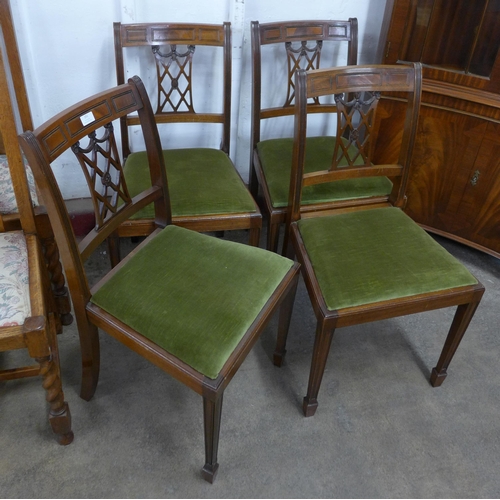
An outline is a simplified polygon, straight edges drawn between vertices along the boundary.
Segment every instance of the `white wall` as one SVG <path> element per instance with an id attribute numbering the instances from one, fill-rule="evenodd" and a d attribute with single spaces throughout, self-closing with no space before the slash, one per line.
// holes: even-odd
<path id="1" fill-rule="evenodd" d="M 126 23 L 160 21 L 221 23 L 229 20 L 232 24 L 233 50 L 233 120 L 231 156 L 244 179 L 248 178 L 250 131 L 250 21 L 255 20 L 262 22 L 281 20 L 359 18 L 359 63 L 380 62 L 381 49 L 379 43 L 387 3 L 393 0 L 317 0 L 306 3 L 302 0 L 192 0 L 183 3 L 171 0 L 10 0 L 35 127 L 77 101 L 116 84 L 113 45 L 112 22 L 119 21 Z M 71 155 L 66 155 L 59 163 L 56 173 L 66 199 L 87 196 L 83 176 Z M 197 108 L 203 108 L 203 103 L 196 103 Z M 218 134 L 217 142 L 212 146 L 217 147 L 220 138 Z M 179 126 L 180 137 L 184 133 Z"/>

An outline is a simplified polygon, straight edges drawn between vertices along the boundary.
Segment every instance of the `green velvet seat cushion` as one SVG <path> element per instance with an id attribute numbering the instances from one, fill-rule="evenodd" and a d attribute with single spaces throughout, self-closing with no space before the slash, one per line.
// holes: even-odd
<path id="1" fill-rule="evenodd" d="M 291 260 L 255 247 L 226 241 L 171 225 L 159 233 L 151 242 L 140 250 L 106 283 L 93 296 L 91 301 L 186 363 L 199 372 L 214 380 L 228 358 L 293 264 Z"/>
<path id="2" fill-rule="evenodd" d="M 399 209 L 389 207 L 300 220 L 298 226 L 328 309 L 334 310 L 419 294 L 438 291 L 478 283 L 464 266 Z"/>
<path id="3" fill-rule="evenodd" d="M 165 162 L 173 217 L 216 214 L 256 212 L 254 200 L 235 169 L 230 159 L 223 151 L 209 148 L 201 148 L 189 149 L 163 150 Z M 132 197 L 151 186 L 146 151 L 129 154 L 124 167 L 124 173 L 126 182 Z M 132 219 L 154 218 L 154 207 L 150 205 L 134 215 Z"/>
<path id="4" fill-rule="evenodd" d="M 288 203 L 289 188 L 292 162 L 293 139 L 289 138 L 265 140 L 257 144 L 257 149 L 268 187 L 273 207 L 277 208 L 286 207 Z M 392 182 L 384 177 L 351 179 L 305 187 L 302 194 L 302 205 L 310 204 L 389 195 L 392 189 Z M 305 173 L 329 169 L 332 161 L 335 142 L 335 137 L 326 136 L 322 137 L 307 137 L 306 142 L 306 154 L 304 167 Z"/>

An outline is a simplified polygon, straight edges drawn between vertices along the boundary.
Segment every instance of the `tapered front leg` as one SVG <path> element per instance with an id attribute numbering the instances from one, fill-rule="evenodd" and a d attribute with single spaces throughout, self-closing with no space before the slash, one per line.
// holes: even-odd
<path id="1" fill-rule="evenodd" d="M 286 343 L 290 325 L 292 312 L 296 294 L 299 275 L 297 272 L 292 285 L 280 308 L 279 319 L 277 342 L 273 358 L 273 362 L 275 366 L 281 367 L 286 353 Z"/>
<path id="2" fill-rule="evenodd" d="M 306 417 L 313 416 L 317 409 L 318 404 L 317 397 L 323 376 L 334 332 L 334 328 L 327 328 L 324 322 L 318 321 L 316 334 L 311 365 L 309 381 L 307 394 L 303 401 L 303 412 Z"/>
<path id="3" fill-rule="evenodd" d="M 77 324 L 79 336 L 82 367 L 82 376 L 80 393 L 80 397 L 85 400 L 89 401 L 95 393 L 99 377 L 100 365 L 100 349 L 98 328 L 89 321 L 86 308 L 89 298 L 75 292 L 81 288 L 77 280 L 72 280 L 72 276 L 68 275 L 69 284 L 72 291 L 72 296 L 73 308 Z"/>
<path id="4" fill-rule="evenodd" d="M 457 309 L 440 357 L 436 366 L 432 370 L 430 382 L 433 387 L 439 387 L 443 382 L 447 375 L 447 369 L 477 308 L 483 292 L 481 292 L 477 301 L 466 304 L 460 305 Z"/>
<path id="5" fill-rule="evenodd" d="M 205 397 L 203 399 L 204 421 L 205 455 L 205 464 L 202 470 L 203 477 L 208 482 L 213 483 L 216 477 L 219 466 L 217 459 L 220 430 L 221 415 L 223 396 L 221 393 L 215 402 Z"/>
<path id="6" fill-rule="evenodd" d="M 79 325 L 80 342 L 82 361 L 82 377 L 80 393 L 80 397 L 88 402 L 93 396 L 97 387 L 100 369 L 100 350 L 98 330 L 92 323 L 87 322 L 82 326 Z"/>

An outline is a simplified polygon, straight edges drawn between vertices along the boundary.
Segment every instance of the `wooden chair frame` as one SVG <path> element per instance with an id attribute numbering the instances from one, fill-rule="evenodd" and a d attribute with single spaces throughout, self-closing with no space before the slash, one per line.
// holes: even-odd
<path id="1" fill-rule="evenodd" d="M 225 364 L 216 379 L 208 378 L 90 301 L 91 297 L 108 279 L 122 268 L 138 250 L 146 245 L 171 223 L 171 217 L 166 176 L 159 137 L 151 106 L 145 89 L 139 77 L 134 77 L 127 83 L 96 95 L 73 106 L 42 125 L 33 132 L 24 133 L 20 138 L 24 152 L 33 165 L 33 170 L 48 209 L 49 216 L 53 225 L 66 272 L 79 331 L 82 356 L 82 378 L 81 397 L 88 400 L 93 396 L 97 385 L 99 372 L 99 351 L 98 328 L 103 330 L 171 375 L 203 397 L 206 461 L 203 471 L 204 478 L 212 483 L 218 470 L 217 455 L 223 392 L 277 308 L 281 305 L 279 335 L 283 336 L 288 328 L 298 277 L 298 264 L 293 265 Z M 123 176 L 114 181 L 110 180 L 106 172 L 94 170 L 89 178 L 91 191 L 95 191 L 94 182 L 96 174 L 103 178 L 105 187 L 110 188 L 105 198 L 97 198 L 100 192 L 93 192 L 96 207 L 102 211 L 96 214 L 98 225 L 78 245 L 74 237 L 68 215 L 49 164 L 62 152 L 70 148 L 80 153 L 90 151 L 78 148 L 78 141 L 102 126 L 136 111 L 146 142 L 153 186 L 131 200 L 123 183 Z M 155 231 L 93 288 L 89 289 L 83 263 L 99 245 L 136 211 L 151 203 L 155 205 Z M 125 203 L 119 207 L 117 197 L 121 197 Z M 90 124 L 83 118 L 90 116 Z M 115 162 L 114 169 L 120 166 Z M 96 139 L 91 135 L 91 142 Z"/>
<path id="2" fill-rule="evenodd" d="M 267 249 L 276 252 L 278 248 L 279 229 L 286 219 L 287 208 L 273 207 L 271 197 L 257 149 L 257 145 L 261 140 L 261 128 L 263 121 L 284 116 L 293 116 L 295 97 L 294 79 L 297 72 L 301 67 L 308 70 L 320 68 L 321 44 L 325 42 L 336 43 L 347 42 L 347 65 L 356 65 L 358 48 L 358 26 L 356 17 L 345 21 L 323 21 L 319 20 L 260 23 L 254 20 L 251 24 L 252 56 L 252 125 L 250 171 L 250 190 L 255 199 L 259 199 L 259 187 L 262 195 L 261 208 L 268 223 Z M 285 101 L 282 107 L 262 108 L 262 46 L 281 43 L 286 49 L 288 65 L 288 82 Z M 308 104 L 307 113 L 336 113 L 335 104 L 323 104 L 316 98 Z M 357 205 L 356 200 L 334 202 L 338 207 Z M 317 204 L 302 207 L 303 212 L 316 211 L 320 208 Z M 300 43 L 299 49 L 294 49 L 294 44 Z M 307 42 L 315 43 L 312 47 L 307 45 Z"/>
<path id="3" fill-rule="evenodd" d="M 387 206 L 404 207 L 406 186 L 416 132 L 421 95 L 421 65 L 416 63 L 413 67 L 397 66 L 363 66 L 305 72 L 299 71 L 296 78 L 297 99 L 295 106 L 295 127 L 294 160 L 287 226 L 290 240 L 286 237 L 284 251 L 290 256 L 295 253 L 302 267 L 302 272 L 317 320 L 317 327 L 307 395 L 304 399 L 303 409 L 306 416 L 314 415 L 318 405 L 317 398 L 334 332 L 336 328 L 453 306 L 458 306 L 437 365 L 432 370 L 430 382 L 433 387 L 440 386 L 446 377 L 448 367 L 483 295 L 485 289 L 481 283 L 435 292 L 421 294 L 358 306 L 335 310 L 328 309 L 298 227 L 297 222 L 302 218 L 322 216 L 327 214 L 302 213 L 300 202 L 301 191 L 303 186 L 319 182 L 339 180 L 347 176 L 388 175 L 394 182 L 394 188 Z M 352 165 L 338 169 L 333 161 L 331 170 L 303 175 L 303 168 L 307 113 L 307 98 L 328 94 L 354 93 L 365 91 L 383 91 L 390 93 L 407 92 L 407 107 L 402 133 L 400 154 L 396 164 L 374 165 L 368 161 L 362 166 Z M 275 364 L 280 365 L 284 356 L 286 338 L 281 338 L 278 343 Z M 356 207 L 332 212 L 336 214 L 354 211 Z M 368 205 L 365 209 L 377 209 Z"/>
<path id="4" fill-rule="evenodd" d="M 43 386 L 47 393 L 46 399 L 50 406 L 49 415 L 49 422 L 61 445 L 66 445 L 72 443 L 71 417 L 68 405 L 65 401 L 62 388 L 56 332 L 58 325 L 58 312 L 45 263 L 34 214 L 23 161 L 17 140 L 16 109 L 18 101 L 14 95 L 15 81 L 12 76 L 3 33 L 3 22 L 0 29 L 0 131 L 8 159 L 15 194 L 19 211 L 15 228 L 10 229 L 4 220 L 4 215 L 0 216 L 0 229 L 2 233 L 10 231 L 22 232 L 26 243 L 29 278 L 29 296 L 31 312 L 22 325 L 0 326 L 0 352 L 10 351 L 18 349 L 27 349 L 29 356 L 36 361 L 36 365 L 18 368 L 0 370 L 0 381 L 41 375 L 43 379 Z M 0 10 L 7 6 L 2 2 Z"/>
<path id="5" fill-rule="evenodd" d="M 38 235 L 42 243 L 46 264 L 48 268 L 54 293 L 60 313 L 57 317 L 57 322 L 67 326 L 72 323 L 71 307 L 67 290 L 65 284 L 65 279 L 59 258 L 59 254 L 50 223 L 43 206 L 35 206 L 34 211 Z M 9 0 L 0 0 L 0 21 L 6 46 L 6 56 L 14 84 L 16 104 L 21 124 L 22 130 L 33 130 L 33 125 L 17 42 L 13 23 Z M 20 216 L 16 213 L 11 214 L 3 214 L 4 227 L 9 230 L 20 228 Z M 4 149 L 3 141 L 0 135 L 0 154 Z M 57 331 L 61 331 L 60 326 Z"/>
<path id="6" fill-rule="evenodd" d="M 222 128 L 221 150 L 229 156 L 231 124 L 231 74 L 232 60 L 231 31 L 230 23 L 226 22 L 221 25 L 205 24 L 164 23 L 123 24 L 116 22 L 114 26 L 114 40 L 117 81 L 118 85 L 125 83 L 125 71 L 124 50 L 128 47 L 151 47 L 158 62 L 162 57 L 160 46 L 167 44 L 172 48 L 169 55 L 174 54 L 179 74 L 184 76 L 187 83 L 185 88 L 181 88 L 179 75 L 170 73 L 169 63 L 163 65 L 162 74 L 158 73 L 158 107 L 155 113 L 155 120 L 159 124 L 198 122 L 220 124 Z M 193 107 L 192 92 L 191 68 L 194 49 L 196 45 L 219 47 L 223 52 L 224 75 L 223 80 L 223 108 L 221 112 L 197 113 Z M 240 229 L 249 229 L 249 244 L 258 247 L 262 222 L 262 216 L 256 203 L 255 211 L 251 212 L 181 216 L 173 216 L 173 222 L 177 225 L 201 232 Z M 117 230 L 118 237 L 147 236 L 154 228 L 153 220 L 139 219 L 124 222 Z M 129 116 L 121 119 L 121 135 L 123 158 L 127 158 L 131 152 L 128 127 L 139 124 L 137 117 Z M 177 53 L 176 45 L 189 46 L 186 54 Z M 173 91 L 180 101 L 176 104 L 171 97 Z"/>

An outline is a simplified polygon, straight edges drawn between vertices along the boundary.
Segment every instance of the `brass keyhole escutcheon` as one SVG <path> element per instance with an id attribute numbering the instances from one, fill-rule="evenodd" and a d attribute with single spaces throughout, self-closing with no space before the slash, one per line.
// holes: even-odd
<path id="1" fill-rule="evenodd" d="M 480 172 L 479 170 L 476 170 L 473 175 L 470 182 L 472 186 L 476 186 L 477 183 L 479 178 Z"/>

